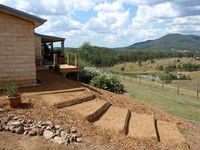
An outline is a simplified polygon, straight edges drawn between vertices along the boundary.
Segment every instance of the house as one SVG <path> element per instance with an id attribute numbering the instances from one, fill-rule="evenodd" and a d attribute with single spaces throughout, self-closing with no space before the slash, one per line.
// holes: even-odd
<path id="1" fill-rule="evenodd" d="M 64 43 L 65 39 L 63 38 L 56 37 L 38 34 L 35 33 L 35 28 L 36 28 L 46 22 L 47 20 L 41 18 L 12 8 L 8 7 L 4 5 L 0 4 L 0 84 L 5 81 L 10 80 L 14 81 L 20 86 L 36 85 L 36 65 L 42 65 L 44 59 L 41 45 L 51 46 L 50 52 L 53 50 L 53 42 L 61 41 L 62 56 L 64 51 Z"/>

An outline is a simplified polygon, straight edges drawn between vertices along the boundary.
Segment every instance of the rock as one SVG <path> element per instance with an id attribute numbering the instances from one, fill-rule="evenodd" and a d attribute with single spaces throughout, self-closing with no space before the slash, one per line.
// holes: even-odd
<path id="1" fill-rule="evenodd" d="M 21 124 L 21 122 L 17 120 L 10 120 L 10 122 L 9 120 L 7 124 L 11 126 L 20 126 Z"/>
<path id="2" fill-rule="evenodd" d="M 52 125 L 52 122 L 50 121 L 46 121 L 46 125 Z"/>
<path id="3" fill-rule="evenodd" d="M 38 131 L 37 135 L 42 136 L 44 131 L 43 129 L 38 129 Z"/>
<path id="4" fill-rule="evenodd" d="M 77 139 L 76 137 L 76 142 L 80 143 L 84 140 L 83 139 L 82 137 L 78 137 Z"/>
<path id="5" fill-rule="evenodd" d="M 36 136 L 37 134 L 37 132 L 33 130 L 29 131 L 28 135 L 29 133 L 29 136 Z"/>
<path id="6" fill-rule="evenodd" d="M 58 144 L 60 144 L 64 143 L 63 139 L 61 137 L 57 136 L 54 137 L 54 142 Z"/>
<path id="7" fill-rule="evenodd" d="M 77 131 L 75 127 L 73 127 L 70 129 L 71 133 L 76 133 Z"/>
<path id="8" fill-rule="evenodd" d="M 60 134 L 63 139 L 64 137 L 64 140 L 67 136 L 67 134 L 63 131 L 61 131 L 61 134 Z"/>
<path id="9" fill-rule="evenodd" d="M 71 136 L 75 139 L 80 137 L 82 136 L 78 133 L 73 133 Z"/>
<path id="10" fill-rule="evenodd" d="M 70 134 L 71 132 L 69 128 L 68 130 L 67 128 L 66 133 Z"/>
<path id="11" fill-rule="evenodd" d="M 7 122 L 11 119 L 8 117 L 4 117 L 2 120 L 3 123 L 9 123 Z"/>
<path id="12" fill-rule="evenodd" d="M 18 117 L 13 117 L 13 120 L 18 120 L 20 118 Z"/>
<path id="13" fill-rule="evenodd" d="M 9 131 L 9 126 L 4 126 L 4 130 L 7 131 Z"/>
<path id="14" fill-rule="evenodd" d="M 61 128 L 60 127 L 59 125 L 55 125 L 55 129 L 57 130 Z"/>
<path id="15" fill-rule="evenodd" d="M 22 134 L 26 135 L 30 132 L 28 131 L 24 131 L 24 133 Z"/>
<path id="16" fill-rule="evenodd" d="M 0 113 L 3 113 L 4 111 L 1 107 L 0 109 Z"/>
<path id="17" fill-rule="evenodd" d="M 45 139 L 49 139 L 53 138 L 54 134 L 54 133 L 48 130 L 45 130 L 43 133 L 43 135 Z"/>
<path id="18" fill-rule="evenodd" d="M 61 134 L 59 130 L 56 130 L 55 133 L 56 136 L 60 136 L 60 134 Z"/>
<path id="19" fill-rule="evenodd" d="M 15 132 L 18 134 L 23 134 L 24 132 L 24 127 L 23 126 L 19 126 L 19 127 L 15 129 Z"/>
<path id="20" fill-rule="evenodd" d="M 2 125 L 0 123 L 0 131 L 1 133 L 4 129 Z"/>

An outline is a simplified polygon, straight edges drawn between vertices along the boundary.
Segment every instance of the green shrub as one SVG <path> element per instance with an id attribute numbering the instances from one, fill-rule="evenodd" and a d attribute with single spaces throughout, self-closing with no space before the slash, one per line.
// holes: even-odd
<path id="1" fill-rule="evenodd" d="M 164 68 L 161 64 L 158 68 L 159 71 L 163 71 L 164 69 Z"/>
<path id="2" fill-rule="evenodd" d="M 53 71 L 56 72 L 60 72 L 60 65 L 61 64 L 57 63 L 53 66 Z"/>
<path id="3" fill-rule="evenodd" d="M 120 70 L 123 71 L 125 71 L 125 69 L 123 65 Z"/>
<path id="4" fill-rule="evenodd" d="M 80 81 L 85 83 L 89 83 L 92 79 L 93 78 L 96 76 L 98 76 L 102 74 L 103 72 L 95 68 L 89 67 L 85 67 L 80 73 L 80 78 L 79 79 Z"/>
<path id="5" fill-rule="evenodd" d="M 17 87 L 15 83 L 11 81 L 6 82 L 3 86 L 2 86 L 5 93 L 8 97 L 15 97 L 19 96 L 19 92 Z"/>
<path id="6" fill-rule="evenodd" d="M 121 85 L 121 82 L 115 77 L 111 75 L 107 74 L 100 74 L 102 75 L 96 76 L 91 80 L 90 84 L 95 87 L 110 91 L 111 92 L 118 93 L 122 93 L 124 91 L 124 87 L 122 83 Z"/>

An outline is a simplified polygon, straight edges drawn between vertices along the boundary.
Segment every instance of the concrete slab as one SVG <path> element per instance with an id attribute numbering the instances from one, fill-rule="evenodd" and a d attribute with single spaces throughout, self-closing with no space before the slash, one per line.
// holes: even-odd
<path id="1" fill-rule="evenodd" d="M 84 118 L 88 120 L 89 122 L 93 122 L 97 120 L 97 119 L 103 115 L 103 114 L 111 105 L 110 103 L 104 100 L 97 99 L 93 99 L 95 100 L 90 101 L 75 105 L 64 108 L 61 110 L 68 110 L 76 112 L 82 115 L 83 117 Z"/>
<path id="2" fill-rule="evenodd" d="M 127 126 L 129 125 L 127 125 L 130 115 L 130 111 L 128 109 L 120 108 L 112 106 L 111 106 L 101 118 L 95 122 L 94 121 L 94 125 L 98 126 L 104 129 L 108 129 L 113 131 L 117 131 L 116 132 L 125 134 L 127 131 Z"/>
<path id="3" fill-rule="evenodd" d="M 131 137 L 140 138 L 144 138 L 153 140 L 158 141 L 155 127 L 154 122 L 155 122 L 154 119 L 153 115 L 140 114 L 132 112 L 131 115 L 131 116 L 129 124 L 129 129 L 128 136 Z"/>
<path id="4" fill-rule="evenodd" d="M 187 144 L 185 139 L 181 133 L 179 131 L 176 125 L 176 124 L 168 122 L 163 121 L 159 121 L 158 119 L 157 124 L 157 126 L 160 139 L 160 142 L 167 146 L 175 147 L 179 149 L 188 149 L 188 144 Z"/>

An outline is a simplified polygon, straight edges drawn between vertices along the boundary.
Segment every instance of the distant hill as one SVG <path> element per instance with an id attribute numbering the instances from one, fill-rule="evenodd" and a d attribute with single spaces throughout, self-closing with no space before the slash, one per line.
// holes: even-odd
<path id="1" fill-rule="evenodd" d="M 145 41 L 146 42 L 141 42 L 133 44 L 127 47 L 119 48 L 117 49 L 126 50 L 138 50 L 162 51 L 181 51 L 185 52 L 190 51 L 200 51 L 200 36 L 195 35 L 191 35 L 173 34 L 168 34 L 158 39 Z"/>

